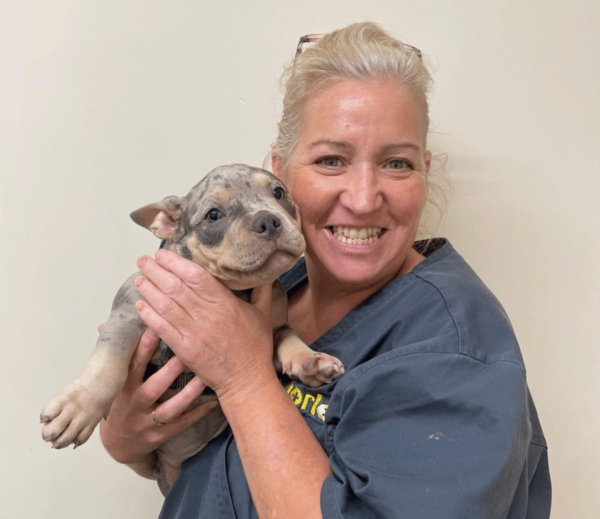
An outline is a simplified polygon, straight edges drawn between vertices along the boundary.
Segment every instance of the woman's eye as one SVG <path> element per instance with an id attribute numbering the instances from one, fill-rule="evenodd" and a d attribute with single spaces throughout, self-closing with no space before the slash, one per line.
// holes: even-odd
<path id="1" fill-rule="evenodd" d="M 284 190 L 280 187 L 276 187 L 273 192 L 274 196 L 277 200 L 281 200 L 285 198 L 285 194 Z"/>
<path id="2" fill-rule="evenodd" d="M 389 169 L 395 169 L 399 170 L 404 169 L 410 167 L 410 165 L 407 161 L 398 159 L 393 159 L 395 160 L 391 160 L 388 164 Z"/>
<path id="3" fill-rule="evenodd" d="M 206 215 L 206 219 L 210 222 L 214 222 L 220 219 L 222 215 L 220 211 L 217 209 L 211 209 Z"/>
<path id="4" fill-rule="evenodd" d="M 335 157 L 326 157 L 317 161 L 317 164 L 319 164 L 326 167 L 337 167 L 341 165 L 341 161 L 339 158 Z"/>

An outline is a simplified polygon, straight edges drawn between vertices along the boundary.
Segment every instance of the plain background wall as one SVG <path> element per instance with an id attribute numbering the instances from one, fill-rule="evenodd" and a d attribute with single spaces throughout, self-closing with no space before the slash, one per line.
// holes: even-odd
<path id="1" fill-rule="evenodd" d="M 162 499 L 154 483 L 142 479 L 108 458 L 96 434 L 79 450 L 54 451 L 40 439 L 39 410 L 58 390 L 78 374 L 96 342 L 96 326 L 106 318 L 116 288 L 135 268 L 135 258 L 157 249 L 157 239 L 128 220 L 129 211 L 170 194 L 183 194 L 210 168 L 234 161 L 260 165 L 274 137 L 279 105 L 277 81 L 284 63 L 292 58 L 299 35 L 328 31 L 355 21 L 373 20 L 425 52 L 435 67 L 436 90 L 432 99 L 432 150 L 448 154 L 447 169 L 454 182 L 455 193 L 443 231 L 502 301 L 514 323 L 528 368 L 529 383 L 549 441 L 554 491 L 553 517 L 597 518 L 600 507 L 600 468 L 598 403 L 600 276 L 599 152 L 600 4 L 595 0 L 509 0 L 490 2 L 475 0 L 333 0 L 180 1 L 0 0 L 0 194 L 2 230 L 1 265 L 2 408 L 1 518 L 157 517 Z"/>

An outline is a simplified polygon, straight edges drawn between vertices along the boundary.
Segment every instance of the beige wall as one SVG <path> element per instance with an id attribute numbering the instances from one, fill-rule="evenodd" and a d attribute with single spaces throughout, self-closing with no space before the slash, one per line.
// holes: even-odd
<path id="1" fill-rule="evenodd" d="M 300 34 L 325 31 L 359 20 L 376 20 L 429 55 L 435 66 L 437 87 L 432 105 L 433 149 L 449 153 L 447 168 L 456 186 L 444 232 L 504 303 L 515 326 L 528 367 L 530 385 L 548 437 L 555 494 L 553 517 L 596 518 L 600 507 L 600 455 L 596 440 L 600 427 L 598 412 L 599 335 L 600 169 L 599 95 L 600 8 L 597 1 L 535 0 L 488 2 L 473 0 L 375 0 L 214 2 L 188 1 L 0 0 L 0 204 L 3 230 L 0 315 L 4 357 L 0 365 L 4 402 L 2 420 L 3 469 L 0 478 L 0 518 L 156 517 L 161 499 L 155 486 L 108 459 L 96 435 L 78 451 L 53 451 L 41 441 L 37 416 L 43 404 L 81 369 L 95 341 L 96 326 L 104 320 L 116 288 L 134 269 L 135 257 L 155 250 L 157 240 L 128 220 L 129 211 L 169 194 L 182 194 L 210 168 L 228 162 L 260 163 L 274 135 L 278 101 L 276 82 L 284 62 L 291 57 Z"/>

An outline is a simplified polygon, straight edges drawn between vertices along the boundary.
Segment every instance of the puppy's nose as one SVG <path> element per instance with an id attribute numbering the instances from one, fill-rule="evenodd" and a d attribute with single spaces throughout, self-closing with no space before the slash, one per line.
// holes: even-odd
<path id="1" fill-rule="evenodd" d="M 252 224 L 252 231 L 258 234 L 265 239 L 274 239 L 281 234 L 281 220 L 275 215 L 265 211 L 261 211 L 256 215 Z"/>

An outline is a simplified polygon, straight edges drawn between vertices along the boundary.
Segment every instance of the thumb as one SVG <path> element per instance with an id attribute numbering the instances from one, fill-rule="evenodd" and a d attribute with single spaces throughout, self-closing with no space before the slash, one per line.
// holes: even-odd
<path id="1" fill-rule="evenodd" d="M 272 283 L 261 285 L 253 289 L 250 300 L 250 303 L 265 316 L 271 316 L 272 290 Z"/>

